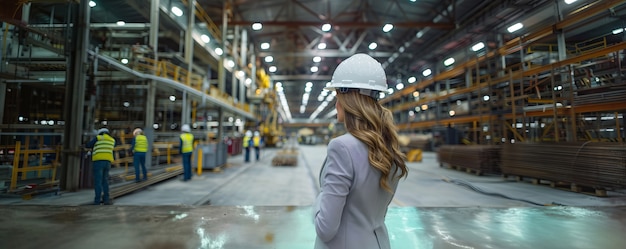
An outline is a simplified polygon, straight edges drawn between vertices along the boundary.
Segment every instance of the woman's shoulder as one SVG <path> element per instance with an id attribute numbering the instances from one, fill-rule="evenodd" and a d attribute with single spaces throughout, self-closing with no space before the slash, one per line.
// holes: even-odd
<path id="1" fill-rule="evenodd" d="M 345 146 L 349 146 L 360 143 L 360 141 L 350 133 L 346 133 L 346 134 L 339 136 L 335 138 L 330 141 L 329 146 L 334 143 L 337 144 L 341 144 Z"/>

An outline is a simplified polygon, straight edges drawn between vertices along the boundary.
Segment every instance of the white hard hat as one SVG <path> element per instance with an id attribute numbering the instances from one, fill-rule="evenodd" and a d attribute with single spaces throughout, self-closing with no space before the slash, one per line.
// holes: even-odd
<path id="1" fill-rule="evenodd" d="M 248 137 L 252 136 L 252 133 L 249 129 L 247 132 L 246 130 L 245 136 L 249 136 Z"/>
<path id="2" fill-rule="evenodd" d="M 377 98 L 379 92 L 386 92 L 388 89 L 386 75 L 382 66 L 379 62 L 367 54 L 359 53 L 348 58 L 339 64 L 333 74 L 330 84 L 323 89 L 334 91 L 337 88 L 344 88 L 361 89 L 360 93 Z"/>
<path id="3" fill-rule="evenodd" d="M 260 133 L 257 131 L 255 131 L 254 134 L 254 136 L 260 136 Z"/>
<path id="4" fill-rule="evenodd" d="M 188 124 L 184 124 L 183 126 L 182 124 L 181 131 L 184 132 L 191 132 L 190 127 Z"/>
<path id="5" fill-rule="evenodd" d="M 106 128 L 102 128 L 98 130 L 97 133 L 98 134 L 109 133 L 109 130 Z"/>
<path id="6" fill-rule="evenodd" d="M 136 136 L 142 132 L 142 129 L 138 128 L 137 128 L 133 131 L 133 135 Z"/>

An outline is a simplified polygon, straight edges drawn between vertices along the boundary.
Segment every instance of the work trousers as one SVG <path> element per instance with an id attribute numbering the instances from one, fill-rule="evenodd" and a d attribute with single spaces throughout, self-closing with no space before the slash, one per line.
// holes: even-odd
<path id="1" fill-rule="evenodd" d="M 109 173 L 111 165 L 111 162 L 106 160 L 100 160 L 98 161 L 93 161 L 94 192 L 95 192 L 94 204 L 98 205 L 102 202 L 106 203 L 110 202 L 109 191 L 109 183 L 108 181 L 109 177 Z"/>
<path id="2" fill-rule="evenodd" d="M 135 177 L 136 175 L 135 181 L 138 182 L 142 180 L 147 180 L 147 171 L 145 163 L 146 159 L 146 153 L 144 152 L 135 152 L 133 156 L 133 161 L 135 172 Z M 142 172 L 143 174 L 143 178 L 140 177 Z"/>
<path id="3" fill-rule="evenodd" d="M 190 152 L 182 154 L 183 164 L 184 175 L 183 178 L 184 181 L 190 180 L 192 176 L 191 165 L 191 159 L 192 153 Z"/>
<path id="4" fill-rule="evenodd" d="M 249 162 L 250 160 L 250 147 L 248 146 L 249 147 L 245 147 L 244 158 L 245 162 Z"/>

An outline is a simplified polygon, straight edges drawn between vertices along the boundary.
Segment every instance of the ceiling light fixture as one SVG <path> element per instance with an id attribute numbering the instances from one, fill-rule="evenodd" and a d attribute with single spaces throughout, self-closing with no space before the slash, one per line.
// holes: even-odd
<path id="1" fill-rule="evenodd" d="M 252 29 L 256 31 L 261 30 L 262 28 L 262 24 L 258 22 L 252 24 Z"/>
<path id="2" fill-rule="evenodd" d="M 317 63 L 321 62 L 321 57 L 320 56 L 316 56 L 314 57 L 313 58 L 313 62 Z"/>
<path id="3" fill-rule="evenodd" d="M 391 24 L 385 24 L 382 30 L 386 33 L 391 31 L 392 30 L 394 26 Z"/>
<path id="4" fill-rule="evenodd" d="M 179 17 L 183 15 L 183 11 L 179 8 L 176 6 L 175 6 L 171 8 L 171 12 L 175 15 Z"/>
<path id="5" fill-rule="evenodd" d="M 270 43 L 265 42 L 260 44 L 262 45 L 260 46 L 262 50 L 263 49 L 266 50 L 270 48 Z"/>
<path id="6" fill-rule="evenodd" d="M 215 48 L 216 55 L 217 54 L 221 56 L 223 54 L 223 50 L 220 48 Z"/>
<path id="7" fill-rule="evenodd" d="M 267 63 L 273 62 L 274 59 L 273 56 L 266 56 L 265 58 L 265 62 L 269 62 Z"/>
<path id="8" fill-rule="evenodd" d="M 227 60 L 226 66 L 230 68 L 233 68 L 235 66 L 235 62 L 233 60 L 229 59 L 230 60 Z"/>
<path id="9" fill-rule="evenodd" d="M 318 44 L 317 48 L 323 50 L 324 48 L 325 50 L 327 46 L 325 42 L 324 44 L 323 42 L 319 44 Z"/>
<path id="10" fill-rule="evenodd" d="M 210 37 L 205 34 L 202 34 L 200 38 L 201 38 L 201 40 L 205 43 L 209 43 L 210 41 Z"/>
<path id="11" fill-rule="evenodd" d="M 323 24 L 322 27 L 322 31 L 326 32 L 330 31 L 332 27 L 331 24 L 325 23 L 327 24 Z"/>
<path id="12" fill-rule="evenodd" d="M 425 69 L 422 73 L 423 76 L 426 77 L 430 76 L 432 74 L 432 70 L 430 69 Z"/>
<path id="13" fill-rule="evenodd" d="M 454 64 L 455 60 L 455 59 L 451 57 L 447 59 L 443 62 L 444 66 L 449 66 L 453 64 Z"/>
<path id="14" fill-rule="evenodd" d="M 92 1 L 90 1 L 89 4 L 90 7 L 95 7 L 97 5 L 96 2 Z"/>
<path id="15" fill-rule="evenodd" d="M 521 23 L 517 23 L 513 25 L 506 29 L 510 33 L 512 33 L 519 30 L 519 29 L 523 28 L 523 24 Z"/>
<path id="16" fill-rule="evenodd" d="M 268 72 L 272 72 L 272 73 L 277 71 L 277 67 L 275 66 L 270 66 L 268 70 L 270 71 Z"/>
<path id="17" fill-rule="evenodd" d="M 570 4 L 575 2 L 578 0 L 565 0 L 563 1 L 567 4 Z"/>
<path id="18" fill-rule="evenodd" d="M 116 24 L 119 26 L 124 26 L 125 24 L 125 22 L 120 20 L 120 22 L 119 20 Z"/>
<path id="19" fill-rule="evenodd" d="M 475 52 L 480 50 L 484 48 L 485 46 L 483 42 L 480 42 L 476 44 L 471 47 L 471 50 Z"/>
<path id="20" fill-rule="evenodd" d="M 368 48 L 371 50 L 373 50 L 377 48 L 377 43 L 373 42 L 369 44 Z"/>

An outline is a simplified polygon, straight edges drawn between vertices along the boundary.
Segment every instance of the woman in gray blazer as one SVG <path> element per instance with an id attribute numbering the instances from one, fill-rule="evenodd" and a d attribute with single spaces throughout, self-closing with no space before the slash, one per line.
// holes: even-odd
<path id="1" fill-rule="evenodd" d="M 332 81 L 325 89 L 337 91 L 337 120 L 344 123 L 348 133 L 331 140 L 328 146 L 327 157 L 320 173 L 320 182 L 321 190 L 313 207 L 316 232 L 315 248 L 347 248 L 351 249 L 390 248 L 389 236 L 384 221 L 388 206 L 394 195 L 400 178 L 405 177 L 408 172 L 405 162 L 405 157 L 399 148 L 398 138 L 393 120 L 392 113 L 378 102 L 379 95 L 387 90 L 386 77 L 382 66 L 373 58 L 364 54 L 356 54 L 341 63 L 333 74 Z"/>

